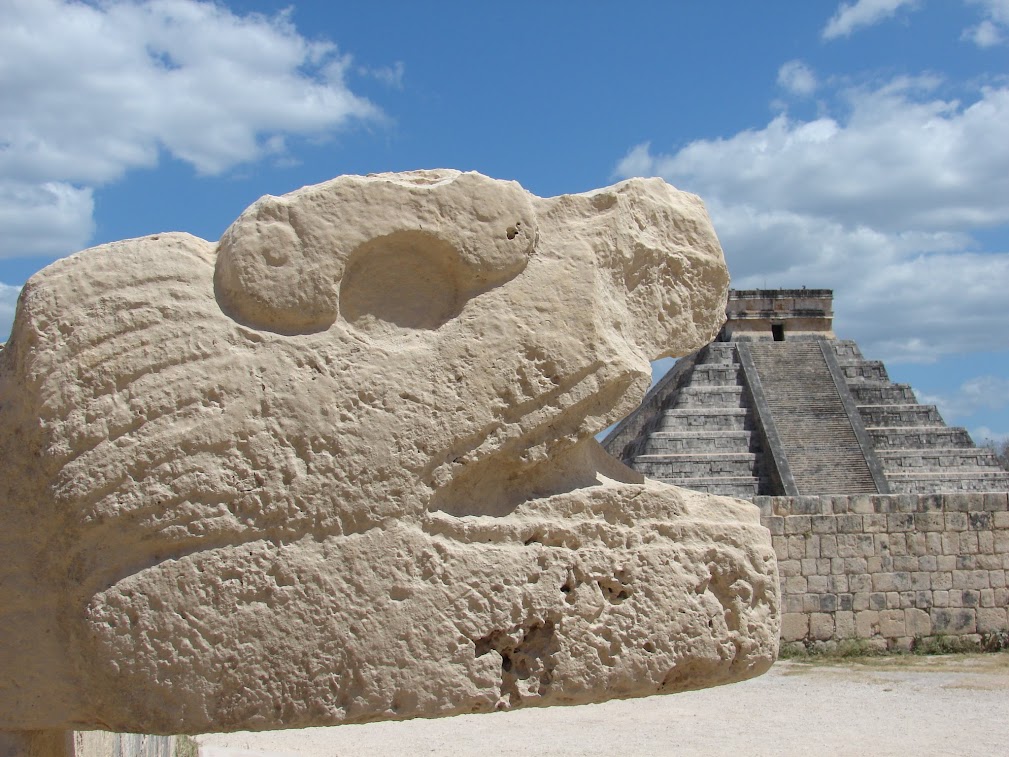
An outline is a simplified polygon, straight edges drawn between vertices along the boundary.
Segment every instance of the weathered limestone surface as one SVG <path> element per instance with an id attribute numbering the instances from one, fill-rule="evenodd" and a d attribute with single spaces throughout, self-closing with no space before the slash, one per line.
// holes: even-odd
<path id="1" fill-rule="evenodd" d="M 592 435 L 634 408 L 649 385 L 649 359 L 696 350 L 715 335 L 723 319 L 728 276 L 702 202 L 657 180 L 633 180 L 586 194 L 540 199 L 513 183 L 450 170 L 339 179 L 254 203 L 215 244 L 178 232 L 104 245 L 55 263 L 26 284 L 0 369 L 0 730 L 45 732 L 72 728 L 159 733 L 292 727 L 591 701 L 711 685 L 756 675 L 772 664 L 779 634 L 778 581 L 770 538 L 752 504 L 648 482 L 604 456 Z"/>

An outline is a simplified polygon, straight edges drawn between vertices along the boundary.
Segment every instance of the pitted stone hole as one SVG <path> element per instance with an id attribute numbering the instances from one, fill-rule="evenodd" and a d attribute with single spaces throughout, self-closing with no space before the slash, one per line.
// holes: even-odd
<path id="1" fill-rule="evenodd" d="M 613 604 L 619 604 L 629 598 L 632 593 L 616 578 L 611 579 L 599 579 L 597 583 L 601 591 L 608 601 Z"/>
<path id="2" fill-rule="evenodd" d="M 403 330 L 429 330 L 436 329 L 460 313 L 464 304 L 462 265 L 458 252 L 452 245 L 426 232 L 415 230 L 406 230 L 373 239 L 361 246 L 351 254 L 340 288 L 339 307 L 341 316 L 356 327 L 367 332 L 394 333 Z"/>
<path id="3" fill-rule="evenodd" d="M 506 233 L 507 239 L 511 240 L 515 238 L 518 234 L 521 226 L 521 222 L 517 221 L 514 225 L 507 228 Z"/>
<path id="4" fill-rule="evenodd" d="M 509 631 L 497 630 L 475 641 L 475 655 L 479 657 L 496 650 L 501 657 L 501 686 L 500 693 L 502 700 L 513 706 L 528 698 L 538 698 L 545 695 L 552 681 L 554 669 L 556 665 L 555 656 L 559 650 L 555 623 L 551 618 L 515 627 Z"/>

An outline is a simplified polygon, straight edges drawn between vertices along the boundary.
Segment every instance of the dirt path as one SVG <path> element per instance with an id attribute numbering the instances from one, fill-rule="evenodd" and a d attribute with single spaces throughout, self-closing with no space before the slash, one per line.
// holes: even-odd
<path id="1" fill-rule="evenodd" d="M 425 755 L 458 757 L 468 755 L 574 756 L 647 755 L 833 755 L 1009 755 L 1009 654 L 1000 655 L 890 658 L 848 663 L 814 664 L 780 662 L 766 675 L 744 683 L 683 694 L 576 707 L 534 709 L 495 714 L 286 731 L 199 736 L 202 757 L 252 757 L 300 755 L 306 757 Z"/>

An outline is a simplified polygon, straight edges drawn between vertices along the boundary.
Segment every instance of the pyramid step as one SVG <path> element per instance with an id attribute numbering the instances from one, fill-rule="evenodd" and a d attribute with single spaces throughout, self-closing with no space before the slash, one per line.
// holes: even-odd
<path id="1" fill-rule="evenodd" d="M 951 448 L 956 447 L 973 447 L 973 442 L 965 429 L 959 427 L 935 426 L 915 426 L 866 427 L 878 454 L 889 449 L 925 449 L 933 447 Z"/>
<path id="2" fill-rule="evenodd" d="M 743 380 L 739 365 L 705 364 L 696 366 L 689 377 L 689 386 L 693 387 L 710 386 L 732 386 L 737 385 L 742 386 Z"/>
<path id="3" fill-rule="evenodd" d="M 660 482 L 693 490 L 718 495 L 745 498 L 751 498 L 760 494 L 770 492 L 768 479 L 749 476 L 737 477 L 727 477 L 660 478 L 656 479 Z"/>
<path id="4" fill-rule="evenodd" d="M 871 382 L 867 381 L 851 385 L 850 390 L 852 395 L 858 405 L 894 405 L 917 404 L 917 399 L 909 384 L 896 384 L 880 382 Z"/>
<path id="5" fill-rule="evenodd" d="M 697 407 L 726 408 L 736 408 L 745 406 L 745 400 L 742 386 L 695 386 L 691 385 L 683 388 L 676 399 L 676 409 L 683 409 Z"/>
<path id="6" fill-rule="evenodd" d="M 858 409 L 867 428 L 894 426 L 943 426 L 943 419 L 934 405 L 909 404 L 895 404 L 893 405 L 859 405 Z"/>
<path id="7" fill-rule="evenodd" d="M 747 409 L 741 408 L 715 409 L 703 408 L 665 410 L 657 426 L 656 431 L 662 432 L 708 430 L 722 430 L 737 431 L 752 430 L 754 426 L 752 415 Z"/>
<path id="8" fill-rule="evenodd" d="M 963 491 L 976 492 L 1002 492 L 1009 491 L 1009 472 L 979 471 L 972 470 L 959 473 L 945 471 L 941 473 L 887 473 L 887 479 L 892 493 L 907 493 L 922 494 Z"/>
<path id="9" fill-rule="evenodd" d="M 839 360 L 841 369 L 848 383 L 852 383 L 862 381 L 889 382 L 889 377 L 882 362 L 878 361 L 858 360 L 860 361 L 847 362 Z"/>
<path id="10" fill-rule="evenodd" d="M 993 451 L 986 448 L 971 447 L 949 448 L 934 447 L 929 449 L 901 449 L 880 451 L 879 456 L 887 473 L 894 472 L 937 472 L 954 469 L 959 473 L 968 469 L 985 470 L 999 469 L 999 462 Z"/>
<path id="11" fill-rule="evenodd" d="M 647 455 L 664 454 L 699 454 L 741 452 L 756 452 L 759 447 L 759 439 L 753 431 L 684 431 L 680 432 L 656 432 L 648 436 L 641 453 Z"/>
<path id="12" fill-rule="evenodd" d="M 753 453 L 720 453 L 703 455 L 682 454 L 678 455 L 639 455 L 634 460 L 633 468 L 644 475 L 653 478 L 670 478 L 753 475 L 758 467 L 758 456 Z"/>

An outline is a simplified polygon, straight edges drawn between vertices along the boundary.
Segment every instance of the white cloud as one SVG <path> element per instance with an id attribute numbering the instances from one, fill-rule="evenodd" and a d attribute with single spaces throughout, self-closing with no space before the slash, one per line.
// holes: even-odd
<path id="1" fill-rule="evenodd" d="M 658 175 L 705 198 L 723 246 L 735 287 L 825 286 L 835 290 L 835 325 L 839 334 L 858 340 L 865 354 L 892 362 L 909 361 L 930 362 L 949 354 L 1009 348 L 1009 313 L 1005 306 L 1009 277 L 1009 249 L 981 251 L 973 235 L 982 230 L 1000 230 L 1009 222 L 1009 142 L 1003 138 L 1009 120 L 1009 89 L 988 88 L 967 102 L 935 98 L 935 81 L 898 79 L 874 90 L 856 89 L 842 93 L 841 111 L 806 122 L 779 115 L 763 128 L 745 131 L 725 139 L 698 140 L 671 154 L 653 154 L 649 145 L 634 146 L 616 168 L 619 175 Z"/>
<path id="2" fill-rule="evenodd" d="M 817 81 L 814 72 L 803 62 L 799 60 L 792 60 L 783 64 L 779 69 L 777 77 L 777 84 L 793 95 L 805 96 L 811 95 L 817 89 Z"/>
<path id="3" fill-rule="evenodd" d="M 17 301 L 21 288 L 0 283 L 0 343 L 5 342 L 9 335 L 12 325 Z"/>
<path id="4" fill-rule="evenodd" d="M 972 439 L 979 445 L 983 445 L 989 442 L 1000 442 L 1009 441 L 1009 431 L 1005 432 L 994 431 L 989 426 L 980 426 L 969 431 Z"/>
<path id="5" fill-rule="evenodd" d="M 321 136 L 356 120 L 381 118 L 378 108 L 349 89 L 343 75 L 350 62 L 331 42 L 309 40 L 298 33 L 287 12 L 272 16 L 235 14 L 219 4 L 189 0 L 111 0 L 95 6 L 61 0 L 7 0 L 0 5 L 0 49 L 4 50 L 0 76 L 0 179 L 23 200 L 38 196 L 44 209 L 55 204 L 59 193 L 80 212 L 90 200 L 91 188 L 120 178 L 129 169 L 155 167 L 161 150 L 192 165 L 200 173 L 215 174 L 284 150 L 283 134 Z M 46 240 L 49 229 L 41 227 L 38 239 L 25 242 L 19 253 L 70 251 L 58 239 Z M 23 232 L 0 224 L 0 236 L 13 239 L 0 254 L 12 254 L 10 248 Z M 77 217 L 68 224 L 72 230 L 82 227 Z"/>
<path id="6" fill-rule="evenodd" d="M 85 246 L 92 234 L 94 227 L 92 217 L 94 206 L 92 189 L 87 187 L 79 188 L 64 182 L 30 183 L 0 179 L 0 259 L 15 256 L 43 255 L 55 251 L 71 251 Z"/>
<path id="7" fill-rule="evenodd" d="M 825 39 L 832 39 L 843 36 L 848 36 L 857 29 L 874 25 L 895 15 L 900 8 L 906 6 L 913 7 L 917 4 L 917 0 L 857 0 L 854 4 L 842 3 L 821 32 L 821 36 Z"/>
<path id="8" fill-rule="evenodd" d="M 918 398 L 921 403 L 937 405 L 948 424 L 983 411 L 997 411 L 1009 406 L 1009 379 L 989 375 L 985 375 L 970 379 L 962 383 L 953 396 L 932 395 L 919 393 Z"/>
<path id="9" fill-rule="evenodd" d="M 979 47 L 986 48 L 1001 44 L 1006 38 L 1005 34 L 1009 28 L 1009 0 L 967 0 L 968 4 L 981 7 L 983 19 L 980 23 L 964 30 L 961 38 L 971 41 Z"/>

